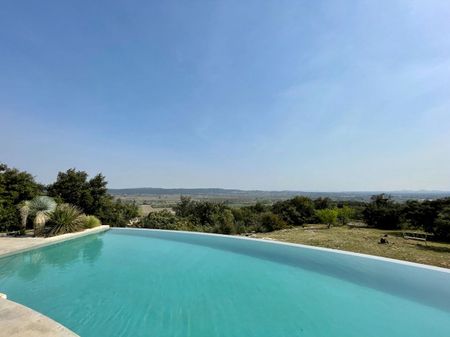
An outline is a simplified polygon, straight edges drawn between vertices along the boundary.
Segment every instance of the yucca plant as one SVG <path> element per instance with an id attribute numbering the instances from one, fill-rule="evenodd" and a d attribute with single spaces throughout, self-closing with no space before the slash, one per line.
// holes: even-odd
<path id="1" fill-rule="evenodd" d="M 84 228 L 93 228 L 101 225 L 101 221 L 96 217 L 92 215 L 84 215 L 82 219 L 82 223 Z"/>
<path id="2" fill-rule="evenodd" d="M 37 196 L 31 200 L 22 202 L 19 206 L 19 210 L 21 219 L 22 230 L 25 230 L 28 217 L 34 217 L 33 221 L 34 229 L 34 234 L 37 235 L 41 234 L 42 230 L 49 219 L 51 214 L 55 209 L 57 204 L 51 197 L 45 196 Z"/>
<path id="3" fill-rule="evenodd" d="M 83 227 L 83 222 L 84 214 L 76 207 L 70 204 L 59 204 L 56 208 L 50 217 L 49 222 L 50 230 L 48 233 L 49 236 L 73 232 L 81 230 Z"/>

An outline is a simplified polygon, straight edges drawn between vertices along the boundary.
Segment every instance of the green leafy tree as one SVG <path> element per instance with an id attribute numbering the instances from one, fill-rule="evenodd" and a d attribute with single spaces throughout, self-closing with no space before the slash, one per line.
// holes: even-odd
<path id="1" fill-rule="evenodd" d="M 139 216 L 139 209 L 135 203 L 127 203 L 117 200 L 107 193 L 107 182 L 105 178 L 102 174 L 98 174 L 89 180 L 87 172 L 70 169 L 65 172 L 59 172 L 55 183 L 48 186 L 48 194 L 63 202 L 74 205 L 84 212 L 88 214 L 97 216 L 104 224 L 115 226 L 126 226 L 130 220 Z"/>
<path id="2" fill-rule="evenodd" d="M 438 215 L 433 227 L 432 231 L 436 237 L 436 238 L 441 240 L 448 241 L 450 240 L 450 207 L 446 207 L 442 209 L 442 210 Z"/>
<path id="3" fill-rule="evenodd" d="M 132 219 L 139 217 L 139 210 L 138 206 L 134 203 L 123 202 L 119 199 L 120 200 L 114 200 L 111 198 L 106 198 L 102 204 L 101 208 L 97 211 L 95 215 L 100 219 L 103 224 L 109 225 L 115 227 L 122 227 L 127 226 Z"/>
<path id="4" fill-rule="evenodd" d="M 70 169 L 65 172 L 59 172 L 56 181 L 52 184 L 48 186 L 48 194 L 66 203 L 69 203 L 78 207 L 83 211 L 90 214 L 95 214 L 102 206 L 108 196 L 106 187 L 107 183 L 104 176 L 100 174 L 97 175 L 90 180 L 88 180 L 88 174 L 83 171 L 78 171 L 74 169 Z"/>
<path id="5" fill-rule="evenodd" d="M 298 196 L 291 199 L 275 203 L 272 208 L 272 212 L 276 214 L 282 218 L 288 225 L 295 226 L 302 226 L 307 223 L 313 221 L 315 213 L 314 212 L 314 205 L 312 200 L 306 197 Z"/>
<path id="6" fill-rule="evenodd" d="M 214 213 L 213 218 L 213 232 L 224 234 L 236 234 L 237 230 L 236 231 L 236 226 L 233 214 L 230 209 L 223 209 L 222 211 Z"/>
<path id="7" fill-rule="evenodd" d="M 179 216 L 183 217 L 187 217 L 193 214 L 193 210 L 195 206 L 195 204 L 190 197 L 182 196 L 181 196 L 179 201 L 173 209 L 174 209 L 176 215 Z"/>
<path id="8" fill-rule="evenodd" d="M 337 209 L 318 209 L 320 210 L 316 210 L 316 215 L 320 221 L 320 222 L 326 224 L 330 229 L 332 225 L 336 223 L 339 214 Z"/>
<path id="9" fill-rule="evenodd" d="M 18 170 L 14 168 L 10 168 L 6 165 L 0 163 L 0 231 L 16 230 L 21 228 L 20 214 L 17 205 L 25 200 L 29 200 L 42 193 L 43 193 L 43 186 L 37 183 L 32 175 L 26 172 Z"/>
<path id="10" fill-rule="evenodd" d="M 337 209 L 338 213 L 338 219 L 342 226 L 343 225 L 347 225 L 354 216 L 355 212 L 351 207 L 347 206 L 343 206 L 343 207 Z"/>
<path id="11" fill-rule="evenodd" d="M 323 198 L 324 197 L 320 197 L 314 200 L 314 208 L 317 209 L 324 209 L 331 208 L 332 204 L 332 203 L 331 199 L 327 197 Z"/>
<path id="12" fill-rule="evenodd" d="M 367 204 L 363 212 L 364 219 L 368 225 L 368 226 L 377 228 L 386 229 L 394 229 L 399 228 L 400 224 L 400 216 L 401 214 L 399 205 L 394 202 L 391 197 L 384 194 L 380 194 L 371 197 L 371 202 Z"/>

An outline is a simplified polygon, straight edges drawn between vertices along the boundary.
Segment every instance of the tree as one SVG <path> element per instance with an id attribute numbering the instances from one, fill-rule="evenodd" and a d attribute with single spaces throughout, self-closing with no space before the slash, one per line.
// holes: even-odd
<path id="1" fill-rule="evenodd" d="M 104 177 L 100 173 L 90 180 L 88 180 L 88 174 L 83 171 L 78 171 L 74 169 L 70 169 L 65 172 L 59 172 L 57 178 L 56 182 L 48 186 L 48 194 L 63 202 L 72 204 L 78 207 L 83 211 L 87 213 L 94 214 L 98 211 L 107 195 L 106 182 Z"/>
<path id="2" fill-rule="evenodd" d="M 89 180 L 87 172 L 70 169 L 65 172 L 59 172 L 57 178 L 56 182 L 48 186 L 48 194 L 65 203 L 69 203 L 76 206 L 83 212 L 88 214 L 97 216 L 103 223 L 113 226 L 125 226 L 130 220 L 139 216 L 139 210 L 135 203 L 127 203 L 116 200 L 107 193 L 107 182 L 105 178 L 102 174 L 98 174 Z"/>
<path id="3" fill-rule="evenodd" d="M 195 205 L 190 197 L 182 196 L 180 196 L 180 200 L 173 209 L 174 210 L 176 215 L 182 217 L 186 217 L 192 214 L 193 213 L 193 209 Z"/>
<path id="4" fill-rule="evenodd" d="M 450 240 L 450 207 L 445 207 L 438 215 L 433 228 L 433 232 L 437 239 L 448 241 Z"/>
<path id="5" fill-rule="evenodd" d="M 323 198 L 324 197 L 320 197 L 314 200 L 314 205 L 315 209 L 322 209 L 331 208 L 331 199 L 327 197 Z"/>
<path id="6" fill-rule="evenodd" d="M 371 197 L 371 202 L 367 204 L 363 212 L 364 219 L 368 226 L 377 228 L 386 229 L 394 229 L 399 228 L 400 224 L 400 209 L 399 205 L 394 202 L 391 197 L 384 194 L 380 194 Z"/>
<path id="7" fill-rule="evenodd" d="M 226 234 L 236 234 L 236 227 L 234 218 L 233 214 L 230 209 L 223 209 L 222 211 L 218 212 L 216 212 L 213 216 L 213 232 L 217 233 Z"/>
<path id="8" fill-rule="evenodd" d="M 337 209 L 338 211 L 338 219 L 342 225 L 345 225 L 349 223 L 349 222 L 353 217 L 355 213 L 355 212 L 351 207 L 347 206 L 343 206 L 343 207 Z"/>
<path id="9" fill-rule="evenodd" d="M 275 203 L 272 208 L 273 213 L 274 213 L 281 217 L 288 225 L 297 226 L 302 226 L 307 223 L 313 220 L 314 214 L 314 205 L 311 199 L 302 196 L 298 196 L 291 199 Z"/>
<path id="10" fill-rule="evenodd" d="M 135 203 L 123 202 L 119 199 L 120 200 L 114 200 L 110 197 L 105 199 L 102 204 L 100 209 L 94 214 L 100 219 L 103 224 L 109 225 L 115 227 L 123 227 L 127 225 L 132 219 L 139 217 L 139 208 Z"/>
<path id="11" fill-rule="evenodd" d="M 0 164 L 0 231 L 19 229 L 21 225 L 19 212 L 17 205 L 25 200 L 29 200 L 42 193 L 43 191 L 43 186 L 37 183 L 32 175 L 26 172 L 11 168 L 4 164 Z"/>
<path id="12" fill-rule="evenodd" d="M 316 210 L 316 215 L 322 223 L 327 224 L 329 229 L 336 222 L 338 215 L 338 211 L 337 209 L 333 209 L 327 208 L 329 209 L 322 209 Z"/>

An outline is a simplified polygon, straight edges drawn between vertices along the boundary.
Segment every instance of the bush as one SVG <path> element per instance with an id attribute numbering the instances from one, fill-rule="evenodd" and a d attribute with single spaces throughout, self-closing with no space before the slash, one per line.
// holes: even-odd
<path id="1" fill-rule="evenodd" d="M 59 204 L 50 216 L 48 224 L 50 228 L 48 232 L 48 236 L 58 235 L 61 234 L 75 232 L 83 229 L 83 220 L 85 216 L 82 213 L 78 208 L 72 205 L 68 204 Z"/>
<path id="2" fill-rule="evenodd" d="M 225 209 L 222 211 L 214 214 L 213 219 L 214 226 L 213 228 L 213 232 L 217 233 L 226 234 L 235 234 L 237 233 L 236 226 L 233 214 L 230 209 Z"/>
<path id="3" fill-rule="evenodd" d="M 109 199 L 104 202 L 101 208 L 95 215 L 100 219 L 103 224 L 109 225 L 115 227 L 122 227 L 127 226 L 131 219 L 137 218 L 139 215 L 139 210 L 136 204 L 132 203 L 122 202 L 120 199 L 116 201 Z"/>
<path id="4" fill-rule="evenodd" d="M 163 211 L 153 212 L 149 213 L 141 222 L 138 226 L 140 227 L 154 229 L 159 229 L 176 230 L 177 228 L 178 217 L 174 214 L 167 210 L 161 210 Z"/>
<path id="5" fill-rule="evenodd" d="M 277 215 L 272 213 L 273 212 L 266 212 L 261 214 L 259 222 L 260 224 L 260 231 L 267 232 L 283 229 L 287 227 L 288 227 L 287 223 Z"/>
<path id="6" fill-rule="evenodd" d="M 339 214 L 337 209 L 333 209 L 327 208 L 329 209 L 320 209 L 315 211 L 316 215 L 320 221 L 320 222 L 325 224 L 328 225 L 328 229 L 329 228 L 334 224 L 336 223 Z"/>
<path id="7" fill-rule="evenodd" d="M 309 222 L 312 222 L 314 219 L 314 204 L 312 200 L 306 197 L 298 196 L 291 199 L 275 203 L 272 208 L 273 213 L 279 215 L 288 225 L 297 226 L 302 226 Z"/>
<path id="8" fill-rule="evenodd" d="M 97 227 L 101 225 L 101 221 L 96 217 L 92 215 L 87 215 L 82 217 L 82 227 L 87 229 Z"/>
<path id="9" fill-rule="evenodd" d="M 347 225 L 351 219 L 355 216 L 355 210 L 348 206 L 344 206 L 340 208 L 338 208 L 338 219 L 342 226 L 343 225 Z"/>

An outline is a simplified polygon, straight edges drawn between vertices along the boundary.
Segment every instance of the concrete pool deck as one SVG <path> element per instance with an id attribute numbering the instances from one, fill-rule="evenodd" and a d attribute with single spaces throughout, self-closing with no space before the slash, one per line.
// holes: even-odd
<path id="1" fill-rule="evenodd" d="M 31 309 L 0 296 L 0 337 L 13 337 L 17 336 L 24 337 L 38 337 L 42 336 L 53 337 L 61 336 L 62 337 L 74 337 L 79 336 L 55 321 Z M 24 237 L 26 238 L 16 237 L 0 237 L 0 258 L 42 247 L 51 245 L 92 234 L 103 232 L 108 230 L 110 226 L 100 226 L 91 229 L 87 229 L 80 232 L 65 234 L 53 237 L 46 238 Z"/>
<path id="2" fill-rule="evenodd" d="M 72 337 L 79 336 L 55 321 L 35 311 L 12 301 L 6 299 L 0 298 L 0 336 L 9 337 L 13 337 L 17 336 L 24 337 L 38 337 L 42 336 L 53 337 L 59 336 L 64 337 Z"/>
<path id="3" fill-rule="evenodd" d="M 93 228 L 89 229 L 79 232 L 64 234 L 52 237 L 45 238 L 41 237 L 0 237 L 0 258 L 15 254 L 37 248 L 54 244 L 68 240 L 73 239 L 87 235 L 102 232 L 108 230 L 110 226 L 103 225 Z"/>

